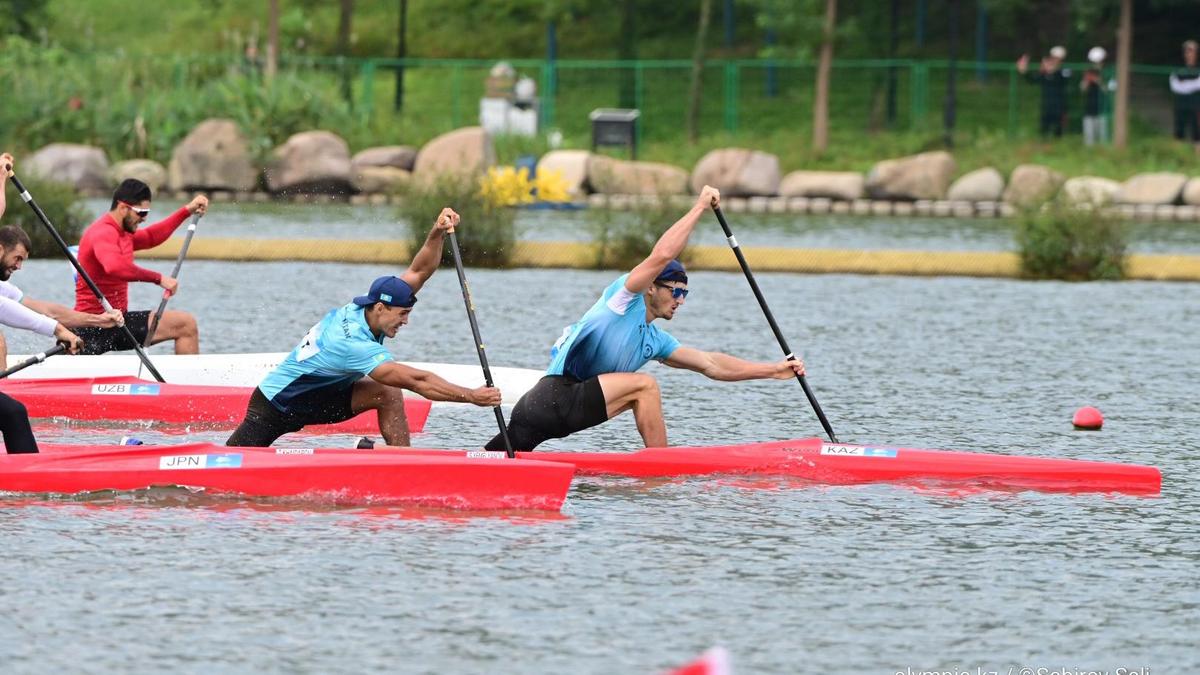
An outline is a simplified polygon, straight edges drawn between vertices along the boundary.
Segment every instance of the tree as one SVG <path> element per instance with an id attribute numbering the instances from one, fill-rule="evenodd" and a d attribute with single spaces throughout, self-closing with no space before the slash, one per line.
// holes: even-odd
<path id="1" fill-rule="evenodd" d="M 949 53 L 946 92 L 944 110 L 944 122 L 943 143 L 948 149 L 954 146 L 954 130 L 956 123 L 957 90 L 956 92 L 957 76 L 958 42 L 959 38 L 958 0 L 947 0 L 947 13 L 949 25 L 948 40 Z"/>
<path id="2" fill-rule="evenodd" d="M 265 74 L 266 78 L 270 79 L 276 75 L 278 66 L 279 46 L 279 0 L 269 0 L 268 35 Z"/>
<path id="3" fill-rule="evenodd" d="M 397 59 L 405 59 L 407 55 L 407 20 L 408 0 L 400 0 L 399 7 L 399 17 Z M 396 67 L 396 75 L 394 109 L 398 111 L 403 109 L 405 68 L 403 64 Z"/>
<path id="4" fill-rule="evenodd" d="M 618 59 L 625 61 L 631 61 L 637 59 L 636 42 L 636 32 L 637 0 L 621 0 L 621 16 L 618 40 Z M 635 75 L 632 68 L 622 68 L 619 94 L 620 108 L 636 108 L 636 88 Z"/>
<path id="5" fill-rule="evenodd" d="M 354 0 L 340 0 L 340 9 L 336 52 L 343 60 L 349 55 L 352 20 L 354 8 Z M 340 66 L 341 76 L 341 87 L 343 98 L 349 103 L 353 103 L 352 84 L 352 79 L 349 66 L 344 62 Z"/>
<path id="6" fill-rule="evenodd" d="M 712 6 L 712 0 L 701 0 L 699 23 L 697 31 L 692 67 L 687 125 L 688 140 L 693 145 L 698 142 L 699 134 L 699 117 L 702 95 L 702 80 L 708 29 Z"/>
<path id="7" fill-rule="evenodd" d="M 7 34 L 16 34 L 32 40 L 37 37 L 38 29 L 45 27 L 47 20 L 47 14 L 46 10 L 47 0 L 0 0 L 0 17 L 4 17 L 0 22 L 0 35 Z"/>
<path id="8" fill-rule="evenodd" d="M 829 93 L 837 3 L 836 0 L 826 0 L 823 33 L 818 62 L 815 95 L 813 109 L 813 151 L 817 154 L 823 154 L 828 144 L 828 117 Z"/>
<path id="9" fill-rule="evenodd" d="M 1118 85 L 1114 110 L 1114 130 L 1113 143 L 1116 148 L 1126 148 L 1128 136 L 1128 97 L 1131 81 L 1129 76 L 1131 55 L 1133 22 L 1132 15 L 1132 0 L 1121 0 L 1120 20 L 1117 37 L 1117 79 Z"/>

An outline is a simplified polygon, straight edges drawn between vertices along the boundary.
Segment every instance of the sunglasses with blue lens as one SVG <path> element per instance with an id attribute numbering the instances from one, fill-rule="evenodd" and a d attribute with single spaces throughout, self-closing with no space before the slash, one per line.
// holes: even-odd
<path id="1" fill-rule="evenodd" d="M 655 285 L 663 288 L 670 289 L 672 293 L 672 297 L 675 299 L 683 299 L 687 297 L 689 290 L 682 287 L 674 287 L 664 283 L 655 282 Z"/>

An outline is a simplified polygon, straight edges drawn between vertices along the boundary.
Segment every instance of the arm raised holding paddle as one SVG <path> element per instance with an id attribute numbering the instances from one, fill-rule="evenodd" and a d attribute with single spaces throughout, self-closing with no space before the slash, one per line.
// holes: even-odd
<path id="1" fill-rule="evenodd" d="M 440 213 L 426 241 L 401 276 L 387 275 L 375 279 L 366 294 L 353 298 L 347 305 L 329 311 L 301 340 L 278 367 L 268 374 L 252 395 L 243 422 L 226 443 L 231 446 L 269 446 L 283 434 L 310 425 L 336 423 L 370 410 L 376 410 L 381 434 L 388 445 L 407 445 L 410 440 L 402 390 L 407 388 L 433 400 L 471 403 L 482 407 L 500 404 L 500 390 L 486 385 L 472 389 L 451 383 L 436 374 L 396 362 L 383 344 L 385 338 L 393 338 L 407 322 L 417 300 L 416 293 L 435 272 L 441 259 L 444 236 L 459 222 L 459 215 L 447 207 Z"/>
<path id="2" fill-rule="evenodd" d="M 717 380 L 776 379 L 789 378 L 805 372 L 802 361 L 758 363 L 723 354 L 684 347 L 678 340 L 654 323 L 658 319 L 670 321 L 684 304 L 689 293 L 687 272 L 680 258 L 696 225 L 709 208 L 719 208 L 719 190 L 705 185 L 692 207 L 663 233 L 645 259 L 627 274 L 613 280 L 578 321 L 566 328 L 552 349 L 548 373 L 515 404 L 507 431 L 515 450 L 532 450 L 547 439 L 561 438 L 606 421 L 631 410 L 639 433 L 646 447 L 665 447 L 667 439 L 659 384 L 654 376 L 636 371 L 654 359 L 669 366 L 693 370 Z M 504 450 L 503 438 L 498 435 L 485 446 L 489 450 Z"/>

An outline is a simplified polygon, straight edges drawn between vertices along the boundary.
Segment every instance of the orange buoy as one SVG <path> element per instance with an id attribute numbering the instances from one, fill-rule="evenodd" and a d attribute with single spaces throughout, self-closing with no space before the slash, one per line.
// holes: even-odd
<path id="1" fill-rule="evenodd" d="M 1076 429 L 1083 430 L 1100 430 L 1103 424 L 1103 416 L 1099 410 L 1090 406 L 1086 406 L 1078 409 L 1075 413 L 1073 419 L 1073 424 Z"/>

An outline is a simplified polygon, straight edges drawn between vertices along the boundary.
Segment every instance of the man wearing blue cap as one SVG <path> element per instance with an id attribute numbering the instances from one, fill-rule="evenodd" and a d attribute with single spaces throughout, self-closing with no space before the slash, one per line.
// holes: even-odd
<path id="1" fill-rule="evenodd" d="M 601 423 L 631 409 L 646 448 L 668 445 L 658 383 L 653 376 L 635 372 L 652 359 L 676 368 L 690 369 L 715 380 L 788 379 L 805 372 L 802 360 L 767 363 L 750 362 L 729 355 L 681 346 L 678 340 L 652 323 L 657 319 L 671 320 L 688 295 L 686 270 L 678 260 L 700 216 L 711 206 L 719 205 L 719 191 L 706 185 L 692 208 L 660 237 L 649 256 L 630 272 L 613 281 L 580 320 L 566 329 L 550 351 L 552 360 L 546 375 L 517 402 L 507 428 L 514 450 L 532 450 L 546 440 L 563 437 Z M 487 444 L 487 450 L 505 450 L 503 438 L 498 435 Z"/>
<path id="2" fill-rule="evenodd" d="M 441 260 L 445 233 L 458 225 L 460 216 L 446 207 L 407 270 L 398 277 L 389 275 L 375 279 L 366 295 L 355 297 L 351 303 L 330 311 L 264 380 L 253 393 L 243 422 L 227 441 L 228 446 L 268 447 L 280 436 L 309 425 L 338 423 L 371 409 L 377 410 L 381 434 L 388 445 L 407 446 L 410 440 L 401 389 L 408 389 L 434 401 L 466 402 L 485 407 L 494 407 L 501 403 L 500 391 L 493 387 L 467 388 L 452 384 L 433 373 L 396 362 L 382 343 L 385 337 L 392 338 L 407 323 L 421 286 L 432 276 Z"/>

